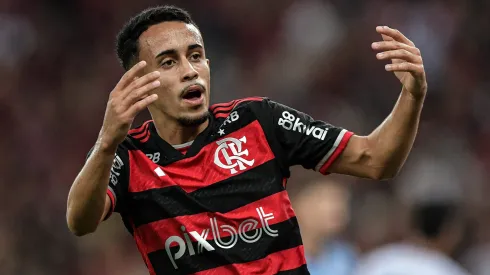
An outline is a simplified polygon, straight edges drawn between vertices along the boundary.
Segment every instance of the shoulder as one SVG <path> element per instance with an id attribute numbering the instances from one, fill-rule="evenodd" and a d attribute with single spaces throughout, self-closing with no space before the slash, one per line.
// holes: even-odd
<path id="1" fill-rule="evenodd" d="M 153 120 L 147 120 L 140 124 L 136 125 L 129 130 L 125 138 L 122 143 L 118 145 L 118 150 L 126 151 L 131 150 L 139 150 L 142 145 L 146 143 L 150 139 L 151 135 L 151 128 L 153 124 Z"/>
<path id="2" fill-rule="evenodd" d="M 238 99 L 228 102 L 214 104 L 210 106 L 210 112 L 214 117 L 219 118 L 225 118 L 229 116 L 232 112 L 238 110 L 238 109 L 243 110 L 247 109 L 249 110 L 255 106 L 261 106 L 264 102 L 268 101 L 268 98 L 262 97 L 249 97 L 247 98 Z"/>
<path id="3" fill-rule="evenodd" d="M 149 121 L 146 121 L 142 124 L 135 127 L 129 130 L 125 141 L 129 139 L 129 140 L 134 139 L 142 141 L 148 138 L 149 138 L 150 126 L 153 122 L 152 120 L 147 120 Z"/>

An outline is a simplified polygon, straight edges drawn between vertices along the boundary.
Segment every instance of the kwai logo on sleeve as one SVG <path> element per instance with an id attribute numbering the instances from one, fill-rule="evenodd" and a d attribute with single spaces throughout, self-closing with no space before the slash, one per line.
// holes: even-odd
<path id="1" fill-rule="evenodd" d="M 282 118 L 279 118 L 278 125 L 283 127 L 284 129 L 293 131 L 303 133 L 308 136 L 312 136 L 320 140 L 324 140 L 327 134 L 328 129 L 324 129 L 314 126 L 304 124 L 301 120 L 294 115 L 287 111 L 282 112 Z"/>

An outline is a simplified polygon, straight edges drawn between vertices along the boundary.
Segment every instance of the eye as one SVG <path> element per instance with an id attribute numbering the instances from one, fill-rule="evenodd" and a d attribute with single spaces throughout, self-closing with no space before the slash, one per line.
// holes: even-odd
<path id="1" fill-rule="evenodd" d="M 175 64 L 175 61 L 172 59 L 167 59 L 169 60 L 165 60 L 160 64 L 165 67 L 169 67 Z"/>
<path id="2" fill-rule="evenodd" d="M 191 60 L 196 61 L 200 60 L 201 58 L 201 54 L 199 53 L 193 53 L 190 57 Z"/>

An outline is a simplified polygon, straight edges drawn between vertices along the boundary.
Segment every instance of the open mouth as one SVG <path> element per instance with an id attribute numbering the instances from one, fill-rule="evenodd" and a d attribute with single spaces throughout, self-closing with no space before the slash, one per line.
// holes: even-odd
<path id="1" fill-rule="evenodd" d="M 200 98 L 204 92 L 204 88 L 200 85 L 192 85 L 185 90 L 182 96 L 183 99 L 188 100 L 196 100 Z"/>
<path id="2" fill-rule="evenodd" d="M 186 93 L 183 97 L 185 99 L 190 100 L 200 98 L 201 94 L 202 94 L 201 91 L 195 90 L 191 91 L 190 91 Z"/>
<path id="3" fill-rule="evenodd" d="M 198 84 L 187 87 L 182 95 L 182 99 L 187 102 L 193 104 L 198 104 L 202 103 L 203 96 L 204 92 L 204 87 Z"/>

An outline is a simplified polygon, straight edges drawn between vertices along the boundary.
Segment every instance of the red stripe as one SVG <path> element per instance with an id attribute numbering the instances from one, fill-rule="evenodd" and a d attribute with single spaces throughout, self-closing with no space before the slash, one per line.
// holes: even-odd
<path id="1" fill-rule="evenodd" d="M 270 254 L 262 259 L 250 262 L 223 266 L 195 273 L 194 275 L 208 275 L 249 274 L 258 274 L 271 275 L 283 271 L 295 269 L 307 263 L 304 256 L 304 249 L 302 245 L 293 248 Z"/>
<path id="2" fill-rule="evenodd" d="M 237 100 L 232 100 L 232 101 L 224 103 L 219 103 L 215 104 L 210 107 L 211 110 L 214 111 L 214 109 L 221 108 L 225 108 L 230 106 L 234 104 L 233 103 Z"/>
<path id="3" fill-rule="evenodd" d="M 320 169 L 320 173 L 324 174 L 328 174 L 327 170 L 345 148 L 349 140 L 353 134 L 352 132 L 346 132 L 343 137 L 341 141 L 337 147 L 334 152 L 330 157 Z"/>
<path id="4" fill-rule="evenodd" d="M 225 107 L 218 107 L 213 110 L 213 113 L 215 113 L 219 111 L 221 112 L 224 111 L 229 111 L 236 107 L 239 104 L 243 102 L 250 101 L 261 101 L 264 99 L 260 97 L 249 97 L 251 98 L 246 98 L 233 101 L 233 103 L 231 106 Z"/>
<path id="5" fill-rule="evenodd" d="M 140 140 L 140 142 L 144 143 L 148 141 L 151 135 L 151 133 L 148 129 L 146 137 Z"/>
<path id="6" fill-rule="evenodd" d="M 172 186 L 178 186 L 188 193 L 238 175 L 273 159 L 274 155 L 268 144 L 264 133 L 258 121 L 254 121 L 245 127 L 222 138 L 216 142 L 211 143 L 202 148 L 196 156 L 184 159 L 163 167 L 161 167 L 154 163 L 140 151 L 129 150 L 130 164 L 130 179 L 129 192 L 139 192 L 151 189 L 162 188 Z M 230 140 L 223 140 L 226 138 L 233 138 L 240 141 L 242 155 L 240 156 L 243 160 L 253 162 L 250 166 L 246 163 L 240 162 L 243 166 L 238 166 L 238 160 L 232 160 L 231 166 L 220 167 L 228 164 L 225 158 L 224 152 L 230 156 L 233 156 L 233 149 L 240 151 L 237 144 L 232 143 Z M 165 176 L 159 177 L 154 171 L 158 167 L 165 172 Z M 220 149 L 219 146 L 225 147 Z M 219 142 L 224 142 L 220 145 Z"/>
<path id="7" fill-rule="evenodd" d="M 130 219 L 129 218 L 129 222 L 131 226 L 133 229 L 133 237 L 136 243 L 138 249 L 149 271 L 150 275 L 156 275 L 156 273 L 149 259 L 147 251 L 144 246 L 141 239 L 136 232 L 136 229 L 134 224 L 132 220 Z"/>
<path id="8" fill-rule="evenodd" d="M 225 111 L 229 111 L 231 109 L 235 107 L 238 101 L 235 100 L 232 105 L 228 106 L 221 106 L 214 109 L 213 112 L 214 113 Z"/>
<path id="9" fill-rule="evenodd" d="M 264 99 L 260 97 L 249 97 L 251 98 L 246 98 L 238 100 L 235 100 L 233 104 L 231 106 L 225 107 L 218 107 L 214 108 L 213 113 L 221 112 L 225 111 L 229 112 L 239 104 L 243 102 L 250 101 L 261 101 Z"/>
<path id="10" fill-rule="evenodd" d="M 111 208 L 109 213 L 107 213 L 105 218 L 103 219 L 106 220 L 111 216 L 114 211 L 115 207 L 115 199 L 113 194 L 108 188 L 107 193 L 108 197 L 109 196 L 111 203 Z"/>
<path id="11" fill-rule="evenodd" d="M 148 135 L 149 130 L 147 129 L 149 128 L 148 125 L 150 124 L 146 124 L 146 125 L 143 132 L 138 134 L 132 135 L 133 138 L 138 139 L 144 138 L 144 137 Z"/>
<path id="12" fill-rule="evenodd" d="M 139 127 L 135 129 L 132 129 L 127 133 L 131 135 L 140 133 L 143 129 L 144 128 L 146 128 L 151 120 L 144 122 L 144 124 L 143 124 Z"/>
<path id="13" fill-rule="evenodd" d="M 287 220 L 296 216 L 290 204 L 290 201 L 286 191 L 282 191 L 226 213 L 211 213 L 207 212 L 191 215 L 177 217 L 162 220 L 143 225 L 136 229 L 135 232 L 139 237 L 149 254 L 150 253 L 158 250 L 165 249 L 165 240 L 171 236 L 182 236 L 181 226 L 185 226 L 187 232 L 196 231 L 200 234 L 204 229 L 209 229 L 208 240 L 213 240 L 213 235 L 211 229 L 210 219 L 216 218 L 218 226 L 225 224 L 230 225 L 237 229 L 244 220 L 252 218 L 259 222 L 258 226 L 262 228 L 257 210 L 261 206 L 265 214 L 272 213 L 275 217 L 267 222 L 270 226 Z M 220 232 L 220 238 L 232 235 L 228 232 Z"/>
<path id="14" fill-rule="evenodd" d="M 226 118 L 228 117 L 230 113 L 229 112 L 227 113 L 220 113 L 215 115 L 216 118 Z"/>

